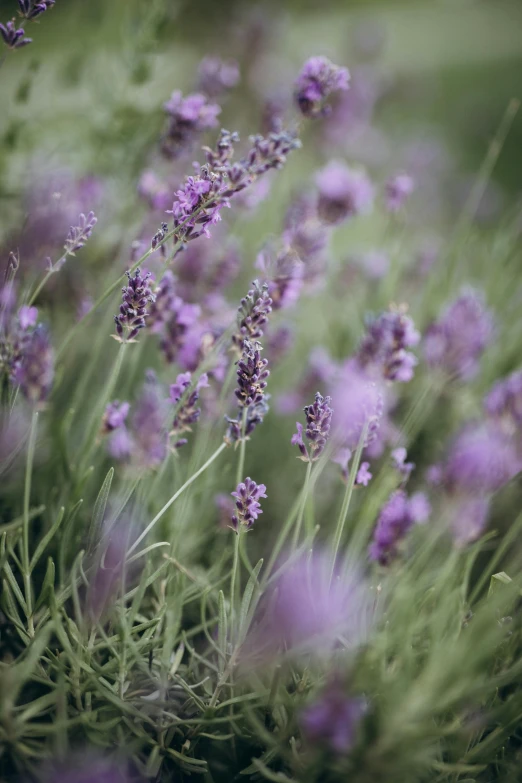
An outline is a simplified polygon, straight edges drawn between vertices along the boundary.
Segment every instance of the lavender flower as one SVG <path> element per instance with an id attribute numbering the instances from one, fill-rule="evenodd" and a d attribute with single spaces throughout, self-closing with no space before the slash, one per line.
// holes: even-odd
<path id="1" fill-rule="evenodd" d="M 273 590 L 259 606 L 253 626 L 245 645 L 244 656 L 246 663 L 268 663 L 282 653 L 293 655 L 301 654 L 328 655 L 341 638 L 344 647 L 352 651 L 366 641 L 376 618 L 374 601 L 368 585 L 358 567 L 351 562 L 331 580 L 331 552 L 323 551 L 305 555 L 281 567 L 281 573 Z"/>
<path id="2" fill-rule="evenodd" d="M 366 430 L 365 447 L 369 446 L 376 438 L 382 422 L 384 407 L 383 389 L 368 376 L 364 369 L 355 360 L 350 360 L 344 366 L 331 385 L 332 391 L 332 398 L 336 400 L 336 413 L 334 433 L 335 440 L 339 447 L 347 447 L 352 453 L 356 449 L 365 429 Z"/>
<path id="3" fill-rule="evenodd" d="M 232 494 L 235 499 L 235 512 L 231 519 L 233 529 L 238 533 L 240 529 L 249 530 L 251 529 L 255 521 L 262 512 L 261 506 L 259 500 L 267 497 L 266 492 L 266 485 L 257 483 L 247 476 L 244 482 L 240 483 Z"/>
<path id="4" fill-rule="evenodd" d="M 492 340 L 494 332 L 493 314 L 485 308 L 482 296 L 468 288 L 452 303 L 445 310 L 439 320 L 429 327 L 424 337 L 424 352 L 427 363 L 433 367 L 440 367 L 450 374 L 463 380 L 470 380 L 477 372 L 481 355 Z"/>
<path id="5" fill-rule="evenodd" d="M 396 213 L 402 208 L 405 202 L 411 195 L 416 187 L 413 179 L 407 174 L 401 173 L 394 176 L 388 180 L 385 186 L 385 202 L 387 211 L 391 213 Z"/>
<path id="6" fill-rule="evenodd" d="M 122 760 L 118 763 L 100 755 L 97 750 L 90 749 L 86 752 L 79 752 L 68 756 L 64 761 L 57 764 L 53 764 L 49 770 L 44 772 L 43 783 L 143 783 L 142 779 L 130 774 L 129 765 Z"/>
<path id="7" fill-rule="evenodd" d="M 307 462 L 313 462 L 317 460 L 323 452 L 329 437 L 333 411 L 330 406 L 331 400 L 330 396 L 324 397 L 317 391 L 314 403 L 305 407 L 304 411 L 306 418 L 306 429 L 305 433 L 306 437 L 309 442 L 309 450 L 303 440 L 303 428 L 300 423 L 296 423 L 297 433 L 291 438 L 291 444 L 298 446 L 302 456 L 301 459 Z"/>
<path id="8" fill-rule="evenodd" d="M 383 313 L 368 325 L 367 334 L 361 344 L 357 355 L 360 363 L 363 367 L 377 368 L 382 374 L 383 378 L 394 381 L 407 382 L 413 377 L 413 369 L 417 363 L 416 357 L 406 349 L 417 345 L 420 339 L 420 334 L 415 330 L 413 322 L 404 312 L 398 310 Z"/>
<path id="9" fill-rule="evenodd" d="M 365 698 L 349 696 L 337 679 L 333 679 L 316 699 L 301 712 L 300 721 L 304 735 L 308 743 L 326 746 L 336 754 L 343 755 L 349 752 L 355 743 L 358 729 L 360 722 L 367 710 L 367 703 Z"/>
<path id="10" fill-rule="evenodd" d="M 520 471 L 522 465 L 512 441 L 492 422 L 483 423 L 475 422 L 465 426 L 451 446 L 444 468 L 444 483 L 449 489 L 472 493 L 477 492 L 485 493 L 497 491 Z"/>
<path id="11" fill-rule="evenodd" d="M 400 546 L 410 530 L 416 522 L 423 522 L 426 518 L 426 512 L 430 510 L 426 500 L 423 506 L 418 497 L 413 503 L 403 490 L 397 490 L 390 497 L 381 510 L 369 550 L 370 559 L 379 563 L 385 567 L 398 557 Z"/>
<path id="12" fill-rule="evenodd" d="M 318 211 L 319 216 L 323 222 L 329 225 L 336 225 L 349 218 L 370 213 L 373 207 L 374 190 L 371 182 L 364 171 L 351 169 L 341 162 L 332 161 L 316 175 L 316 182 L 319 190 Z"/>
<path id="13" fill-rule="evenodd" d="M 239 65 L 234 59 L 224 60 L 218 57 L 205 56 L 198 67 L 198 89 L 210 98 L 214 98 L 231 89 L 236 86 L 240 78 Z"/>
<path id="14" fill-rule="evenodd" d="M 83 213 L 80 213 L 78 225 L 71 226 L 64 246 L 67 254 L 72 255 L 78 250 L 82 248 L 90 237 L 97 222 L 94 212 L 90 211 L 87 216 Z"/>
<path id="15" fill-rule="evenodd" d="M 35 3 L 34 0 L 18 0 L 20 12 L 27 20 L 32 20 L 51 8 L 55 5 L 55 0 L 37 0 Z"/>
<path id="16" fill-rule="evenodd" d="M 159 244 L 163 242 L 168 232 L 168 223 L 163 222 L 160 227 L 156 232 L 153 237 L 151 241 L 151 247 L 154 251 Z M 165 251 L 163 243 L 161 244 L 160 247 L 162 254 L 165 255 Z"/>
<path id="17" fill-rule="evenodd" d="M 306 61 L 296 81 L 294 94 L 297 105 L 304 116 L 312 118 L 326 115 L 330 110 L 325 104 L 326 98 L 333 92 L 349 89 L 349 74 L 348 69 L 334 65 L 327 57 L 315 56 Z"/>
<path id="18" fill-rule="evenodd" d="M 169 270 L 165 273 L 155 294 L 155 300 L 152 304 L 148 319 L 152 332 L 160 334 L 160 346 L 165 355 L 166 360 L 170 363 L 179 360 L 180 351 L 185 347 L 197 323 L 201 310 L 199 306 L 186 303 L 181 297 L 177 295 L 174 275 Z"/>
<path id="19" fill-rule="evenodd" d="M 180 90 L 175 90 L 170 98 L 164 105 L 164 109 L 168 116 L 168 121 L 166 130 L 162 140 L 162 151 L 168 158 L 177 158 L 191 146 L 196 137 L 204 131 L 217 126 L 218 122 L 217 118 L 222 109 L 216 104 L 209 103 L 207 96 L 199 93 L 190 94 L 184 98 Z"/>
<path id="20" fill-rule="evenodd" d="M 102 432 L 106 434 L 123 427 L 129 412 L 130 406 L 129 402 L 122 402 L 116 400 L 107 404 L 103 418 L 102 427 Z"/>
<path id="21" fill-rule="evenodd" d="M 262 422 L 268 410 L 266 390 L 269 373 L 267 360 L 261 358 L 262 345 L 258 342 L 252 343 L 244 339 L 242 356 L 237 365 L 237 386 L 235 393 L 238 403 L 238 415 L 236 419 L 227 418 L 228 426 L 226 437 L 227 442 L 236 442 L 249 436 L 258 424 Z"/>
<path id="22" fill-rule="evenodd" d="M 362 462 L 357 473 L 355 484 L 359 486 L 367 486 L 373 475 L 369 470 L 370 464 L 369 462 Z"/>
<path id="23" fill-rule="evenodd" d="M 484 403 L 485 410 L 490 417 L 495 420 L 508 435 L 512 435 L 520 433 L 522 426 L 522 370 L 517 370 L 509 376 L 497 382 L 486 397 Z"/>
<path id="24" fill-rule="evenodd" d="M 21 48 L 31 43 L 33 39 L 25 37 L 25 32 L 23 28 L 16 28 L 14 21 L 8 21 L 5 25 L 0 23 L 0 34 L 6 46 L 13 50 Z"/>
<path id="25" fill-rule="evenodd" d="M 480 494 L 472 496 L 464 495 L 459 496 L 451 507 L 451 530 L 457 547 L 462 547 L 480 538 L 486 526 L 490 503 L 488 498 Z"/>
<path id="26" fill-rule="evenodd" d="M 14 363 L 13 372 L 14 382 L 20 385 L 21 391 L 28 400 L 37 405 L 43 403 L 50 393 L 54 375 L 54 360 L 52 348 L 47 330 L 40 324 L 34 331 L 24 336 L 20 347 L 20 352 Z"/>
<path id="27" fill-rule="evenodd" d="M 233 343 L 237 349 L 241 350 L 245 340 L 256 340 L 263 336 L 263 330 L 268 321 L 268 316 L 272 310 L 272 300 L 269 294 L 267 284 L 260 285 L 259 280 L 254 280 L 252 284 L 253 288 L 249 290 L 247 296 L 242 299 L 239 307 L 237 320 L 238 326 L 238 331 L 232 336 Z"/>
<path id="28" fill-rule="evenodd" d="M 268 289 L 274 310 L 288 308 L 296 304 L 302 289 L 304 280 L 304 265 L 295 252 L 287 247 L 272 258 L 271 248 L 266 248 L 258 257 L 256 261 L 256 267 L 262 270 L 268 278 Z"/>
<path id="29" fill-rule="evenodd" d="M 415 464 L 411 462 L 406 462 L 407 456 L 407 450 L 403 447 L 398 447 L 391 452 L 391 455 L 394 467 L 402 477 L 404 483 L 407 481 L 412 472 L 415 467 Z"/>
<path id="30" fill-rule="evenodd" d="M 128 285 L 122 289 L 123 296 L 118 315 L 114 316 L 118 337 L 122 341 L 126 342 L 133 341 L 140 330 L 146 326 L 147 308 L 148 304 L 154 302 L 155 298 L 148 283 L 152 273 L 141 274 L 139 267 L 133 276 L 127 270 Z"/>
<path id="31" fill-rule="evenodd" d="M 34 327 L 36 324 L 38 316 L 38 311 L 37 307 L 24 305 L 18 310 L 18 319 L 20 327 L 23 331 L 27 331 L 30 327 Z"/>
<path id="32" fill-rule="evenodd" d="M 196 386 L 188 395 L 183 402 L 179 405 L 182 398 L 191 385 L 192 377 L 190 372 L 186 372 L 178 375 L 175 383 L 170 386 L 170 399 L 176 406 L 176 411 L 170 435 L 177 439 L 173 448 L 179 448 L 187 443 L 186 438 L 178 439 L 179 434 L 191 431 L 191 425 L 197 422 L 200 416 L 201 412 L 198 406 L 199 396 L 200 389 L 205 388 L 209 386 L 207 373 L 203 373 L 198 380 Z"/>
<path id="33" fill-rule="evenodd" d="M 154 372 L 148 371 L 142 393 L 137 403 L 132 420 L 132 430 L 136 447 L 136 455 L 139 463 L 146 467 L 154 467 L 162 463 L 167 454 L 168 436 L 167 429 L 165 425 L 167 410 L 166 402 L 161 395 Z"/>

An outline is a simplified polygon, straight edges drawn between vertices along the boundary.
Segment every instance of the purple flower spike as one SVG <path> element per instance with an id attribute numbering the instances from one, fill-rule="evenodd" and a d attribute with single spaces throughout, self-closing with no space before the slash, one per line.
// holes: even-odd
<path id="1" fill-rule="evenodd" d="M 430 509 L 426 499 L 417 497 L 408 498 L 407 494 L 402 490 L 396 490 L 390 497 L 381 510 L 369 550 L 370 559 L 386 566 L 398 557 L 400 546 L 408 533 L 415 523 L 420 523 L 426 521 Z"/>
<path id="2" fill-rule="evenodd" d="M 513 435 L 519 433 L 522 427 L 522 371 L 518 370 L 495 384 L 485 399 L 484 406 L 488 415 L 498 423 L 504 432 L 509 435 Z"/>
<path id="3" fill-rule="evenodd" d="M 296 81 L 294 94 L 297 105 L 304 116 L 311 118 L 325 116 L 331 110 L 325 104 L 326 98 L 333 92 L 348 89 L 350 76 L 346 68 L 334 65 L 328 58 L 321 56 L 315 56 L 306 61 Z"/>
<path id="4" fill-rule="evenodd" d="M 13 50 L 21 48 L 31 43 L 33 39 L 25 37 L 25 32 L 23 28 L 19 28 L 17 29 L 13 21 L 9 21 L 5 25 L 0 23 L 0 33 L 6 46 Z"/>
<path id="5" fill-rule="evenodd" d="M 385 186 L 385 202 L 387 211 L 391 213 L 395 213 L 400 211 L 406 201 L 414 191 L 415 184 L 412 178 L 408 174 L 400 173 L 389 179 Z"/>
<path id="6" fill-rule="evenodd" d="M 191 94 L 184 98 L 181 91 L 177 90 L 172 93 L 171 97 L 164 105 L 164 109 L 168 116 L 167 127 L 162 142 L 162 150 L 166 157 L 177 158 L 185 151 L 191 147 L 196 137 L 204 131 L 217 126 L 218 122 L 217 118 L 221 111 L 220 105 L 209 103 L 206 95 L 197 93 Z"/>
<path id="7" fill-rule="evenodd" d="M 236 86 L 240 79 L 239 64 L 234 60 L 223 60 L 218 57 L 207 56 L 203 58 L 198 68 L 198 89 L 210 98 L 214 98 L 231 89 Z"/>
<path id="8" fill-rule="evenodd" d="M 20 12 L 26 19 L 31 20 L 35 19 L 43 13 L 51 8 L 55 5 L 55 0 L 37 0 L 35 3 L 34 0 L 18 0 Z"/>
<path id="9" fill-rule="evenodd" d="M 233 337 L 233 344 L 241 351 L 244 340 L 256 340 L 263 336 L 264 328 L 268 321 L 268 316 L 272 310 L 272 300 L 269 294 L 267 284 L 260 285 L 259 280 L 254 280 L 252 284 L 253 288 L 249 290 L 247 296 L 242 299 L 240 305 L 238 312 L 238 331 Z"/>
<path id="10" fill-rule="evenodd" d="M 51 390 L 54 374 L 54 360 L 53 353 L 47 330 L 40 324 L 34 331 L 24 336 L 21 343 L 19 355 L 16 360 L 13 375 L 15 383 L 19 384 L 22 392 L 27 399 L 36 404 L 43 403 L 47 398 Z"/>
<path id="11" fill-rule="evenodd" d="M 424 340 L 424 352 L 427 363 L 433 367 L 440 367 L 448 373 L 463 380 L 470 380 L 478 371 L 480 358 L 486 348 L 492 342 L 494 331 L 494 324 L 491 312 L 486 309 L 482 295 L 468 288 L 452 303 L 447 307 L 440 318 L 428 328 Z"/>
<path id="12" fill-rule="evenodd" d="M 138 267 L 133 277 L 130 272 L 126 272 L 128 279 L 128 285 L 121 290 L 123 294 L 119 312 L 114 318 L 119 339 L 126 342 L 134 340 L 139 331 L 146 326 L 147 308 L 148 304 L 154 302 L 155 298 L 149 285 L 150 273 L 143 275 Z M 124 336 L 126 330 L 128 335 Z"/>
<path id="13" fill-rule="evenodd" d="M 186 438 L 178 439 L 178 436 L 182 433 L 191 431 L 191 425 L 197 422 L 200 416 L 201 412 L 198 406 L 199 396 L 200 389 L 205 388 L 209 386 L 207 373 L 203 373 L 200 377 L 195 387 L 188 395 L 179 407 L 178 404 L 185 393 L 189 388 L 192 381 L 192 377 L 190 371 L 177 376 L 176 382 L 170 386 L 170 399 L 177 407 L 177 411 L 172 425 L 172 429 L 170 435 L 175 438 L 174 448 L 179 448 L 187 443 Z"/>
<path id="14" fill-rule="evenodd" d="M 316 182 L 319 190 L 318 213 L 321 220 L 328 225 L 336 225 L 350 218 L 370 213 L 373 207 L 374 191 L 373 185 L 364 171 L 352 169 L 341 162 L 332 161 L 316 175 Z"/>
<path id="15" fill-rule="evenodd" d="M 356 476 L 356 485 L 361 486 L 367 486 L 373 475 L 369 470 L 370 464 L 367 462 L 362 462 Z"/>
<path id="16" fill-rule="evenodd" d="M 97 222 L 97 219 L 92 211 L 86 216 L 84 213 L 80 213 L 78 225 L 74 226 L 71 226 L 65 243 L 64 248 L 68 254 L 73 254 L 78 250 L 82 248 L 90 237 Z"/>
<path id="17" fill-rule="evenodd" d="M 300 720 L 303 732 L 308 743 L 326 746 L 336 754 L 343 755 L 349 752 L 355 743 L 359 725 L 368 708 L 366 700 L 361 697 L 354 697 L 347 694 L 341 683 L 333 679 L 316 700 L 304 709 Z"/>
<path id="18" fill-rule="evenodd" d="M 306 418 L 306 437 L 309 443 L 309 447 L 306 446 L 303 440 L 303 426 L 296 422 L 297 432 L 291 439 L 291 444 L 298 446 L 301 452 L 303 461 L 310 462 L 316 461 L 322 454 L 329 436 L 333 411 L 330 406 L 331 400 L 330 396 L 324 397 L 317 391 L 314 403 L 305 407 L 304 410 Z"/>
<path id="19" fill-rule="evenodd" d="M 247 530 L 251 529 L 255 521 L 262 512 L 259 500 L 267 497 L 266 492 L 266 487 L 263 483 L 259 485 L 248 476 L 244 481 L 237 486 L 236 490 L 230 494 L 236 499 L 235 506 L 235 512 L 232 518 L 232 527 L 237 533 L 241 528 Z"/>
<path id="20" fill-rule="evenodd" d="M 20 328 L 24 331 L 31 327 L 34 327 L 36 324 L 38 316 L 38 311 L 37 307 L 24 305 L 19 309 L 18 313 L 18 317 Z"/>
<path id="21" fill-rule="evenodd" d="M 498 490 L 518 473 L 522 466 L 513 443 L 494 423 L 471 423 L 462 430 L 452 445 L 444 469 L 444 482 L 448 488 L 470 493 L 479 492 L 493 492 Z"/>
<path id="22" fill-rule="evenodd" d="M 129 402 L 122 402 L 115 400 L 107 405 L 104 414 L 102 426 L 102 430 L 104 433 L 108 433 L 123 427 L 129 412 L 130 406 Z"/>
<path id="23" fill-rule="evenodd" d="M 225 438 L 228 443 L 236 443 L 244 437 L 247 438 L 262 421 L 268 410 L 267 400 L 268 396 L 265 392 L 269 375 L 268 364 L 267 360 L 261 358 L 262 345 L 258 342 L 251 343 L 246 339 L 243 343 L 243 353 L 237 364 L 237 386 L 235 393 L 238 403 L 238 415 L 236 419 L 226 418 L 229 424 Z"/>
<path id="24" fill-rule="evenodd" d="M 420 334 L 416 331 L 412 319 L 399 310 L 383 313 L 369 324 L 366 336 L 363 340 L 358 352 L 358 360 L 362 366 L 376 369 L 382 373 L 383 378 L 391 381 L 408 382 L 413 378 L 413 369 L 417 363 L 416 357 L 406 349 L 417 345 L 420 339 Z"/>

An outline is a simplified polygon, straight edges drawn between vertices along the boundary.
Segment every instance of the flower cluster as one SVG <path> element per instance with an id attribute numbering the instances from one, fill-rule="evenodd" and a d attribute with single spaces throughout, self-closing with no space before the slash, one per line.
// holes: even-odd
<path id="1" fill-rule="evenodd" d="M 296 423 L 297 433 L 293 435 L 291 441 L 292 445 L 297 445 L 301 453 L 301 460 L 308 462 L 312 462 L 317 460 L 323 452 L 329 437 L 333 411 L 330 406 L 331 402 L 331 397 L 324 397 L 317 391 L 314 403 L 305 407 L 304 411 L 306 418 L 306 429 L 305 434 L 309 443 L 309 447 L 304 443 L 303 436 L 303 426 L 298 422 Z"/>
<path id="2" fill-rule="evenodd" d="M 267 284 L 261 285 L 257 279 L 252 282 L 253 287 L 241 301 L 237 319 L 238 328 L 232 339 L 234 346 L 241 351 L 245 340 L 256 340 L 263 336 L 263 330 L 268 321 L 268 317 L 272 310 L 272 300 L 269 294 Z"/>
<path id="3" fill-rule="evenodd" d="M 325 746 L 336 754 L 342 755 L 348 753 L 355 743 L 359 725 L 368 709 L 367 701 L 362 697 L 355 697 L 346 693 L 341 684 L 334 678 L 324 689 L 317 698 L 301 712 L 300 721 L 303 733 L 308 742 Z"/>
<path id="4" fill-rule="evenodd" d="M 78 250 L 82 248 L 90 237 L 97 222 L 94 212 L 90 211 L 87 216 L 83 213 L 80 213 L 78 225 L 71 226 L 67 237 L 64 246 L 67 254 L 72 255 Z"/>
<path id="5" fill-rule="evenodd" d="M 199 305 L 187 304 L 176 292 L 176 281 L 172 272 L 168 270 L 163 277 L 155 293 L 155 299 L 151 307 L 147 321 L 151 328 L 152 332 L 160 335 L 160 346 L 168 363 L 179 361 L 181 351 L 186 347 L 197 326 L 197 322 L 201 312 Z M 199 332 L 195 336 L 199 346 Z"/>
<path id="6" fill-rule="evenodd" d="M 485 410 L 489 416 L 500 424 L 502 430 L 507 434 L 512 435 L 522 431 L 522 371 L 519 370 L 514 372 L 506 378 L 496 383 L 486 397 L 484 404 Z"/>
<path id="7" fill-rule="evenodd" d="M 266 486 L 263 484 L 258 484 L 249 477 L 247 477 L 244 482 L 239 483 L 232 495 L 235 499 L 235 512 L 231 519 L 233 528 L 237 533 L 241 529 L 247 530 L 251 529 L 255 521 L 262 512 L 261 506 L 259 500 L 267 497 L 266 492 Z"/>
<path id="8" fill-rule="evenodd" d="M 170 386 L 170 400 L 176 407 L 176 411 L 171 430 L 170 436 L 175 439 L 174 448 L 177 449 L 186 444 L 187 440 L 178 436 L 183 433 L 192 431 L 191 425 L 195 424 L 200 417 L 201 412 L 198 406 L 200 389 L 209 387 L 208 378 L 206 373 L 201 374 L 194 388 L 186 395 L 192 383 L 192 376 L 190 372 L 186 372 L 178 375 L 175 383 Z"/>
<path id="9" fill-rule="evenodd" d="M 367 333 L 361 344 L 357 356 L 362 367 L 376 368 L 385 380 L 407 382 L 413 377 L 413 369 L 417 363 L 416 356 L 406 349 L 416 346 L 420 339 L 420 335 L 415 328 L 412 320 L 403 312 L 398 309 L 383 313 L 368 325 Z"/>
<path id="10" fill-rule="evenodd" d="M 14 21 L 8 21 L 5 25 L 0 23 L 0 34 L 6 46 L 13 50 L 21 48 L 33 42 L 32 39 L 25 36 L 25 30 L 22 28 L 16 28 Z"/>
<path id="11" fill-rule="evenodd" d="M 328 58 L 321 56 L 315 56 L 306 61 L 296 81 L 294 94 L 296 103 L 302 114 L 307 117 L 314 117 L 325 116 L 330 110 L 325 104 L 325 100 L 331 93 L 349 89 L 349 71 L 345 68 L 334 65 Z"/>
<path id="12" fill-rule="evenodd" d="M 415 187 L 414 180 L 407 174 L 401 173 L 394 176 L 388 180 L 385 186 L 385 202 L 387 211 L 391 213 L 395 213 L 400 211 L 406 201 L 414 191 Z"/>
<path id="13" fill-rule="evenodd" d="M 55 5 L 55 0 L 18 0 L 19 7 L 21 15 L 25 17 L 26 19 L 31 20 L 35 19 L 43 13 L 51 8 Z"/>
<path id="14" fill-rule="evenodd" d="M 415 523 L 422 523 L 426 521 L 430 512 L 430 506 L 423 493 L 418 493 L 410 498 L 404 490 L 397 490 L 390 497 L 381 510 L 369 550 L 369 555 L 372 560 L 384 566 L 388 565 L 398 556 L 400 547 L 408 533 Z"/>
<path id="15" fill-rule="evenodd" d="M 162 141 L 162 151 L 167 158 L 176 158 L 191 147 L 196 137 L 206 130 L 217 126 L 218 122 L 217 118 L 221 111 L 220 106 L 209 102 L 206 95 L 198 93 L 190 94 L 184 98 L 180 90 L 175 90 L 168 101 L 164 105 L 164 109 L 168 117 L 167 126 Z"/>
<path id="16" fill-rule="evenodd" d="M 49 395 L 51 390 L 54 376 L 54 356 L 48 332 L 41 324 L 32 331 L 25 333 L 18 348 L 17 355 L 13 362 L 12 375 L 14 382 L 19 385 L 24 396 L 31 402 L 37 405 L 43 403 Z"/>
<path id="17" fill-rule="evenodd" d="M 150 303 L 154 302 L 154 297 L 148 280 L 152 277 L 150 272 L 143 275 L 138 267 L 133 275 L 127 271 L 128 285 L 122 289 L 122 301 L 118 315 L 114 316 L 118 338 L 123 342 L 133 341 L 141 329 L 145 327 L 148 314 L 147 308 Z"/>
<path id="18" fill-rule="evenodd" d="M 210 98 L 214 98 L 231 89 L 238 84 L 240 77 L 239 64 L 234 60 L 224 60 L 218 57 L 205 56 L 199 65 L 198 70 L 198 90 Z"/>
<path id="19" fill-rule="evenodd" d="M 342 162 L 332 161 L 316 175 L 316 182 L 319 190 L 318 207 L 318 213 L 321 220 L 328 225 L 337 225 L 350 218 L 370 213 L 373 207 L 374 191 L 373 185 L 364 171 L 349 168 Z"/>
<path id="20" fill-rule="evenodd" d="M 481 356 L 493 338 L 494 326 L 492 315 L 485 307 L 483 299 L 477 292 L 467 289 L 453 302 L 446 308 L 441 317 L 428 328 L 424 338 L 424 352 L 427 363 L 433 367 L 440 367 L 449 374 L 463 380 L 469 380 L 477 373 Z"/>
<path id="21" fill-rule="evenodd" d="M 262 345 L 258 342 L 252 343 L 244 339 L 242 355 L 237 364 L 237 387 L 235 391 L 235 395 L 238 402 L 238 415 L 236 419 L 227 418 L 228 426 L 226 437 L 227 442 L 236 442 L 249 436 L 260 422 L 261 423 L 268 410 L 266 389 L 269 372 L 267 368 L 268 361 L 261 358 Z"/>

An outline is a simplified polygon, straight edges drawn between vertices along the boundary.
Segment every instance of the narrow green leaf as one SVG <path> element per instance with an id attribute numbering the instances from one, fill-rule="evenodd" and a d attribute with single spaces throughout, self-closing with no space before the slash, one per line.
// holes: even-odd
<path id="1" fill-rule="evenodd" d="M 42 605 L 50 592 L 54 592 L 55 568 L 53 558 L 48 558 L 47 569 L 38 600 L 37 601 L 35 607 L 36 612 Z"/>
<path id="2" fill-rule="evenodd" d="M 24 517 L 20 516 L 8 523 L 0 525 L 0 534 L 6 533 L 16 529 L 22 526 Z M 39 515 L 46 509 L 45 505 L 40 506 L 29 510 L 28 519 L 30 520 Z"/>
<path id="3" fill-rule="evenodd" d="M 63 520 L 65 512 L 65 507 L 62 506 L 54 523 L 41 540 L 36 549 L 30 563 L 30 571 L 32 571 L 41 556 L 59 528 Z"/>
<path id="4" fill-rule="evenodd" d="M 87 551 L 92 551 L 99 538 L 105 514 L 106 507 L 111 487 L 115 469 L 111 467 L 107 474 L 97 497 L 94 507 L 92 519 L 88 537 L 88 542 Z"/>
<path id="5" fill-rule="evenodd" d="M 227 649 L 227 618 L 224 593 L 221 589 L 219 592 L 218 607 L 219 614 L 218 625 L 218 645 L 220 649 L 224 654 L 223 657 L 219 657 L 219 674 L 222 675 L 224 671 L 225 663 L 225 657 Z"/>
<path id="6" fill-rule="evenodd" d="M 260 559 L 253 570 L 245 589 L 241 604 L 240 611 L 239 636 L 240 641 L 242 641 L 244 632 L 246 634 L 247 626 L 247 619 L 254 590 L 258 582 L 257 578 L 263 564 L 263 559 Z"/>

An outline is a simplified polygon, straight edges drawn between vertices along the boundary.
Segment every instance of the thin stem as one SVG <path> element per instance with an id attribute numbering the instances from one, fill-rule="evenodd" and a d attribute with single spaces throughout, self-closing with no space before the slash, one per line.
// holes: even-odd
<path id="1" fill-rule="evenodd" d="M 245 433 L 246 426 L 247 408 L 245 407 L 242 412 L 241 429 L 241 434 L 239 456 L 236 475 L 236 487 L 243 480 L 244 476 L 243 476 L 245 457 L 246 442 Z"/>
<path id="2" fill-rule="evenodd" d="M 235 538 L 234 547 L 233 562 L 231 574 L 230 599 L 230 608 L 231 624 L 233 628 L 234 614 L 234 609 L 236 601 L 236 582 L 237 578 L 239 554 L 241 532 L 242 534 L 241 526 L 240 524 L 234 538 Z"/>
<path id="3" fill-rule="evenodd" d="M 28 631 L 30 636 L 34 636 L 34 627 L 32 613 L 32 597 L 30 573 L 29 542 L 29 512 L 32 474 L 36 440 L 38 413 L 35 408 L 32 416 L 27 455 L 25 482 L 24 489 L 23 512 L 22 541 L 22 562 L 24 587 L 27 609 Z"/>
<path id="4" fill-rule="evenodd" d="M 28 306 L 31 306 L 47 283 L 50 278 L 55 272 L 59 270 L 61 266 L 69 254 L 68 252 L 64 253 L 57 262 L 49 268 L 42 280 L 30 297 L 27 303 Z"/>
<path id="5" fill-rule="evenodd" d="M 211 456 L 173 495 L 153 519 L 132 545 L 127 552 L 127 557 L 132 553 L 153 528 L 159 520 L 166 512 L 170 507 L 187 488 L 208 468 L 227 446 L 227 444 L 223 442 L 215 452 Z"/>
<path id="6" fill-rule="evenodd" d="M 352 464 L 340 513 L 338 520 L 334 538 L 334 543 L 330 579 L 330 585 L 332 580 L 340 544 L 351 500 L 363 449 L 366 439 L 368 427 L 368 423 L 365 423 Z"/>
<path id="7" fill-rule="evenodd" d="M 302 491 L 300 505 L 292 542 L 292 551 L 294 551 L 298 543 L 307 499 L 308 495 L 312 465 L 312 460 L 308 461 L 306 473 Z"/>

